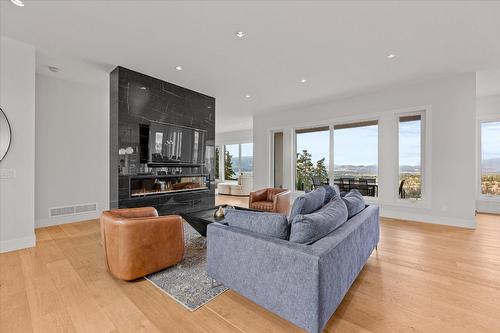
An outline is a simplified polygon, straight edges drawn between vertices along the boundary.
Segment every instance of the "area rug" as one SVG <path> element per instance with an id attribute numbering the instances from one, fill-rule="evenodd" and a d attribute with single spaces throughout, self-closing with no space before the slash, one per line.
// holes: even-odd
<path id="1" fill-rule="evenodd" d="M 228 289 L 219 284 L 212 288 L 211 280 L 206 274 L 207 260 L 206 238 L 201 236 L 188 224 L 184 221 L 184 228 L 185 250 L 184 259 L 178 264 L 161 271 L 146 276 L 146 279 L 153 283 L 157 287 L 188 309 L 194 311 Z"/>

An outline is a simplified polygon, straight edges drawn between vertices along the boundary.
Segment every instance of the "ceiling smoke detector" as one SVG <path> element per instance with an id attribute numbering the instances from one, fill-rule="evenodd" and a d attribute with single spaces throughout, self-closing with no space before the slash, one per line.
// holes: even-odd
<path id="1" fill-rule="evenodd" d="M 48 66 L 48 69 L 52 72 L 56 73 L 60 71 L 60 69 L 58 67 L 54 66 Z"/>
<path id="2" fill-rule="evenodd" d="M 395 54 L 391 53 L 392 54 L 388 54 L 387 57 L 389 59 L 393 59 L 397 56 Z"/>
<path id="3" fill-rule="evenodd" d="M 183 70 L 184 69 L 180 66 L 176 66 L 175 69 L 179 71 Z"/>
<path id="4" fill-rule="evenodd" d="M 246 35 L 245 34 L 243 31 L 239 31 L 235 33 L 236 37 L 241 38 L 242 38 Z"/>

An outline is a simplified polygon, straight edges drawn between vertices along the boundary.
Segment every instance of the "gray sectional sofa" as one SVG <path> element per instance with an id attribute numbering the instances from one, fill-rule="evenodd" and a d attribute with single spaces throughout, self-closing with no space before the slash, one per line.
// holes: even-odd
<path id="1" fill-rule="evenodd" d="M 266 224 L 273 220 L 273 216 L 257 213 L 252 220 L 253 226 L 249 229 L 238 226 L 215 223 L 208 226 L 207 240 L 208 256 L 208 275 L 214 279 L 283 318 L 312 333 L 320 333 L 339 305 L 379 241 L 379 210 L 377 206 L 369 205 L 325 236 L 309 244 L 298 243 L 285 239 L 252 229 L 260 218 L 267 219 Z M 291 224 L 304 216 L 295 216 Z M 327 199 L 319 210 L 328 204 Z M 310 212 L 305 216 L 316 216 Z M 282 226 L 282 221 L 278 221 L 278 226 Z"/>

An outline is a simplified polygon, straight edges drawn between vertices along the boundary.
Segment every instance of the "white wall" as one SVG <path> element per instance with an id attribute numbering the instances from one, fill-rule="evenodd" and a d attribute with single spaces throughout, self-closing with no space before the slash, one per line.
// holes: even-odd
<path id="1" fill-rule="evenodd" d="M 491 95 L 493 96 L 478 97 L 476 105 L 478 121 L 496 120 L 500 121 L 500 95 Z M 491 198 L 481 197 L 480 192 L 480 187 L 479 160 L 480 156 L 478 154 L 476 159 L 478 164 L 478 174 L 476 179 L 477 189 L 477 208 L 477 212 L 494 213 L 500 214 L 500 198 Z M 480 133 L 478 127 L 478 152 L 479 154 L 479 144 L 480 140 L 479 133 Z"/>
<path id="2" fill-rule="evenodd" d="M 104 70 L 95 85 L 70 81 L 38 74 L 36 76 L 36 175 L 35 218 L 37 227 L 97 218 L 102 210 L 108 209 L 109 204 L 109 77 Z M 88 203 L 97 203 L 97 212 L 63 217 L 49 217 L 49 208 Z"/>
<path id="3" fill-rule="evenodd" d="M 0 105 L 8 117 L 12 130 L 12 140 L 11 147 L 5 158 L 0 163 L 0 170 L 11 170 L 15 172 L 15 178 L 0 179 L 0 252 L 6 252 L 35 245 L 34 222 L 35 148 L 35 49 L 30 45 L 15 41 L 1 36 L 0 41 Z"/>
<path id="4" fill-rule="evenodd" d="M 248 130 L 241 130 L 237 131 L 225 132 L 216 133 L 216 135 L 215 142 L 216 146 L 222 146 L 226 144 L 246 143 L 251 142 L 252 142 L 253 138 L 251 129 L 246 129 Z"/>
<path id="5" fill-rule="evenodd" d="M 270 130 L 284 130 L 284 174 L 286 187 L 293 188 L 293 135 L 295 127 L 330 124 L 340 120 L 379 118 L 379 194 L 378 203 L 381 207 L 383 216 L 434 223 L 468 227 L 474 227 L 475 199 L 475 126 L 476 120 L 475 73 L 454 76 L 453 77 L 393 88 L 371 94 L 324 103 L 282 110 L 272 113 L 261 114 L 254 117 L 253 125 L 254 149 L 254 188 L 261 188 L 271 185 L 271 151 Z M 424 201 L 413 203 L 401 202 L 397 197 L 397 125 L 394 111 L 418 109 L 428 106 L 427 162 L 424 166 L 427 187 Z"/>

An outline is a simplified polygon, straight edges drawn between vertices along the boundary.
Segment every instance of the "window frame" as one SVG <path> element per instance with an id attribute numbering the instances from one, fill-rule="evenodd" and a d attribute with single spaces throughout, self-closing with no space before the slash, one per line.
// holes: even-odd
<path id="1" fill-rule="evenodd" d="M 332 125 L 322 124 L 317 124 L 309 126 L 294 127 L 292 130 L 293 135 L 292 146 L 293 144 L 292 153 L 293 151 L 292 158 L 292 180 L 293 192 L 298 194 L 302 194 L 306 192 L 298 189 L 296 187 L 297 171 L 296 173 L 297 164 L 296 166 L 297 160 L 297 134 L 302 134 L 299 132 L 304 131 L 319 129 L 316 131 L 327 131 L 328 129 L 329 135 L 329 148 L 328 146 L 329 157 L 328 161 L 329 161 L 328 171 L 329 179 L 330 184 L 332 184 L 331 172 L 332 168 L 330 162 L 332 158 L 331 150 L 333 146 L 332 135 Z M 325 130 L 321 130 L 322 127 Z"/>
<path id="2" fill-rule="evenodd" d="M 493 116 L 478 117 L 477 126 L 477 131 L 478 135 L 477 140 L 477 169 L 476 167 L 477 172 L 476 181 L 477 196 L 478 200 L 495 202 L 500 201 L 500 195 L 490 195 L 482 193 L 482 126 L 480 126 L 484 123 L 500 122 L 500 116 L 496 115 L 491 115 Z"/>
<path id="3" fill-rule="evenodd" d="M 427 144 L 427 109 L 423 109 L 418 111 L 400 112 L 395 113 L 396 129 L 396 166 L 395 187 L 394 191 L 396 201 L 402 203 L 412 203 L 426 202 L 428 198 L 427 185 L 428 178 L 427 177 L 427 170 L 426 166 L 427 160 L 426 154 Z M 409 198 L 405 199 L 399 198 L 400 170 L 400 154 L 399 150 L 400 146 L 399 144 L 400 138 L 400 118 L 405 117 L 409 117 L 412 116 L 420 116 L 421 125 L 420 126 L 421 131 L 420 136 L 420 167 L 421 189 L 421 198 Z"/>
<path id="4" fill-rule="evenodd" d="M 223 180 L 226 181 L 237 181 L 239 176 L 242 172 L 241 169 L 242 145 L 245 144 L 252 144 L 252 159 L 254 158 L 253 143 L 254 145 L 253 141 L 243 141 L 245 142 L 230 143 L 226 143 L 222 144 L 223 150 L 221 167 L 222 169 Z M 226 178 L 225 169 L 225 158 L 226 146 L 228 146 L 229 145 L 237 145 L 238 147 L 238 155 L 237 157 L 233 157 L 233 161 L 237 161 L 238 162 L 236 175 L 235 174 L 236 179 L 230 179 Z M 252 163 L 252 174 L 253 172 L 253 161 Z"/>
<path id="5" fill-rule="evenodd" d="M 373 197 L 368 196 L 364 196 L 366 203 L 378 203 L 380 196 L 380 134 L 380 123 L 381 119 L 380 114 L 376 116 L 358 117 L 350 119 L 342 120 L 337 121 L 332 123 L 331 128 L 331 179 L 331 184 L 333 184 L 335 175 L 334 170 L 335 156 L 334 145 L 335 141 L 334 136 L 335 127 L 342 126 L 361 124 L 366 123 L 367 125 L 361 126 L 354 126 L 350 128 L 369 126 L 374 126 L 367 124 L 376 122 L 377 128 L 377 171 L 376 175 L 377 183 L 377 196 Z"/>

